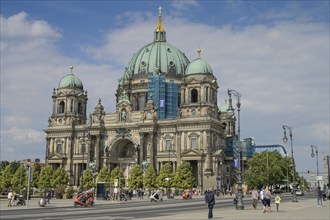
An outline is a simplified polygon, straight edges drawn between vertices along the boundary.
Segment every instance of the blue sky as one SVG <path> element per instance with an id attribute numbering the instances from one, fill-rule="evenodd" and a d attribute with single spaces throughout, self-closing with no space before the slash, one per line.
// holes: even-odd
<path id="1" fill-rule="evenodd" d="M 184 52 L 191 62 L 197 57 L 197 47 L 202 48 L 202 57 L 211 65 L 220 85 L 218 99 L 221 106 L 227 98 L 227 88 L 238 90 L 242 95 L 241 124 L 241 138 L 253 137 L 258 145 L 267 144 L 283 144 L 290 153 L 290 146 L 282 142 L 283 133 L 282 124 L 287 124 L 293 127 L 294 153 L 298 171 L 316 170 L 315 158 L 311 158 L 310 144 L 319 146 L 319 167 L 323 172 L 322 152 L 329 153 L 329 1 L 29 1 L 1 0 L 1 160 L 16 160 L 28 158 L 39 158 L 44 161 L 45 149 L 45 135 L 43 131 L 47 125 L 47 119 L 51 115 L 52 101 L 52 91 L 62 77 L 70 72 L 69 65 L 75 66 L 74 72 L 83 82 L 89 96 L 88 111 L 92 112 L 100 97 L 106 111 L 112 113 L 115 109 L 115 89 L 119 78 L 123 75 L 125 67 L 135 52 L 152 41 L 154 28 L 156 28 L 159 4 L 163 7 L 163 23 L 167 33 L 167 41 Z"/>

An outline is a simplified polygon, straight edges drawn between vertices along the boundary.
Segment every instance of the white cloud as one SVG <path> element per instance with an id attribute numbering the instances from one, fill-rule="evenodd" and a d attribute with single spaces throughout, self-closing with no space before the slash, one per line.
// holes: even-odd
<path id="1" fill-rule="evenodd" d="M 211 65 L 219 83 L 219 102 L 227 98 L 227 88 L 235 89 L 242 94 L 241 125 L 242 132 L 241 137 L 254 137 L 257 144 L 282 144 L 282 124 L 293 125 L 296 160 L 297 164 L 304 166 L 303 146 L 320 145 L 320 151 L 326 151 L 329 141 L 329 25 L 320 23 L 284 21 L 269 26 L 257 24 L 244 27 L 238 31 L 229 25 L 225 26 L 211 26 L 167 15 L 164 24 L 167 34 L 167 41 L 185 53 L 191 61 L 197 58 L 197 48 L 201 46 L 202 52 L 201 56 Z M 101 46 L 85 45 L 82 49 L 101 64 L 86 63 L 76 58 L 67 57 L 59 53 L 56 44 L 65 37 L 45 21 L 30 20 L 24 12 L 8 18 L 1 17 L 1 26 L 6 28 L 8 35 L 1 40 L 1 85 L 2 139 L 1 150 L 6 157 L 15 158 L 13 152 L 23 155 L 28 153 L 29 149 L 43 158 L 45 141 L 41 131 L 47 127 L 47 118 L 51 115 L 52 105 L 52 89 L 65 74 L 69 73 L 69 65 L 75 65 L 74 72 L 83 82 L 89 96 L 88 111 L 92 112 L 100 97 L 107 112 L 113 112 L 115 108 L 115 91 L 118 78 L 122 76 L 124 68 L 135 52 L 153 40 L 153 32 L 157 24 L 157 18 L 149 14 L 135 13 L 135 19 L 128 21 L 121 27 L 110 31 L 103 37 Z M 118 16 L 118 22 L 122 24 L 127 16 Z M 20 145 L 26 139 L 30 145 Z M 23 30 L 29 30 L 34 28 L 33 34 Z"/>
<path id="2" fill-rule="evenodd" d="M 176 10 L 179 11 L 186 11 L 190 9 L 190 7 L 198 7 L 199 5 L 198 1 L 196 0 L 192 0 L 176 1 L 175 0 L 171 2 L 171 7 Z"/>
<path id="3" fill-rule="evenodd" d="M 28 144 L 41 143 L 45 140 L 45 136 L 44 132 L 35 130 L 28 128 L 11 127 L 9 130 L 5 131 L 2 132 L 2 136 L 6 136 L 9 137 L 10 140 L 18 144 Z"/>

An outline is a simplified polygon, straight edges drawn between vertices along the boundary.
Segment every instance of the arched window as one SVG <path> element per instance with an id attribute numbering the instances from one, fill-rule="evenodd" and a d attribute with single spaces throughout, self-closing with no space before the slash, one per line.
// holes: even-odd
<path id="1" fill-rule="evenodd" d="M 56 153 L 57 153 L 61 154 L 62 152 L 62 146 L 59 142 L 56 146 Z"/>
<path id="2" fill-rule="evenodd" d="M 78 112 L 79 114 L 83 114 L 83 106 L 81 102 L 79 102 L 78 105 Z"/>
<path id="3" fill-rule="evenodd" d="M 197 89 L 192 89 L 191 92 L 191 103 L 195 103 L 198 102 L 198 93 Z"/>
<path id="4" fill-rule="evenodd" d="M 138 101 L 138 110 L 144 110 L 146 101 L 146 98 L 145 94 L 139 94 Z"/>
<path id="5" fill-rule="evenodd" d="M 70 108 L 70 112 L 73 112 L 73 107 L 74 103 L 72 98 L 71 101 Z"/>
<path id="6" fill-rule="evenodd" d="M 209 100 L 209 89 L 207 86 L 206 89 L 205 94 L 206 92 L 205 96 L 206 98 L 206 102 L 210 101 Z"/>
<path id="7" fill-rule="evenodd" d="M 197 149 L 198 147 L 198 141 L 197 137 L 192 137 L 191 140 L 191 149 Z"/>
<path id="8" fill-rule="evenodd" d="M 64 113 L 65 106 L 65 102 L 63 101 L 61 101 L 59 105 L 59 113 Z"/>

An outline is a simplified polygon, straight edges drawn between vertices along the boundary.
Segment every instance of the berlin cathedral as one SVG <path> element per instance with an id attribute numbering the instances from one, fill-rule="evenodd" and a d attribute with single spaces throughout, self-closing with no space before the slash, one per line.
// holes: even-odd
<path id="1" fill-rule="evenodd" d="M 204 189 L 217 185 L 216 181 L 221 181 L 221 185 L 232 185 L 234 168 L 232 149 L 232 145 L 235 134 L 235 125 L 236 117 L 230 117 L 227 110 L 230 105 L 226 102 L 220 107 L 218 103 L 218 90 L 220 85 L 210 65 L 199 56 L 202 50 L 198 49 L 197 58 L 191 61 L 178 48 L 166 42 L 166 32 L 162 23 L 162 14 L 160 8 L 157 23 L 152 42 L 144 46 L 135 53 L 125 68 L 116 90 L 116 111 L 110 113 L 105 111 L 100 98 L 92 113 L 86 113 L 88 96 L 81 80 L 72 72 L 61 79 L 52 94 L 53 106 L 51 115 L 48 120 L 48 126 L 45 130 L 46 136 L 46 163 L 54 168 L 63 167 L 69 175 L 69 185 L 80 186 L 80 178 L 84 169 L 90 169 L 96 178 L 102 166 L 106 166 L 111 170 L 119 165 L 125 177 L 127 183 L 130 171 L 136 164 L 145 164 L 152 165 L 158 173 L 165 163 L 172 162 L 173 173 L 183 161 L 190 162 L 195 180 L 194 187 Z"/>

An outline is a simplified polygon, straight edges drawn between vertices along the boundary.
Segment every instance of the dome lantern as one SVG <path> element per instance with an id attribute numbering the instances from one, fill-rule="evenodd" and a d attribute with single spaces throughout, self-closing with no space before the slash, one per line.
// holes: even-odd
<path id="1" fill-rule="evenodd" d="M 58 89 L 67 88 L 78 88 L 82 90 L 83 90 L 83 85 L 81 81 L 77 76 L 73 74 L 73 71 L 74 67 L 72 66 L 70 66 L 70 69 L 71 73 L 63 77 L 60 81 L 58 85 Z"/>

